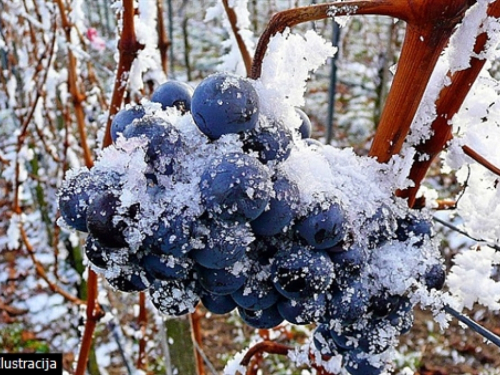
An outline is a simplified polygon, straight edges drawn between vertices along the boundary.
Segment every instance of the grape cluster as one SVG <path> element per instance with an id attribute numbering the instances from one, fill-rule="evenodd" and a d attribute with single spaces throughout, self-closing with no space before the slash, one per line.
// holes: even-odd
<path id="1" fill-rule="evenodd" d="M 255 328 L 271 328 L 285 321 L 295 324 L 317 324 L 313 343 L 323 356 L 342 355 L 345 367 L 351 374 L 377 374 L 383 369 L 370 358 L 387 350 L 398 336 L 411 328 L 413 306 L 408 289 L 397 291 L 383 278 L 396 269 L 380 274 L 385 253 L 397 252 L 400 248 L 422 255 L 431 244 L 432 228 L 430 221 L 419 212 L 392 208 L 382 204 L 376 213 L 355 223 L 342 201 L 334 196 L 311 195 L 314 199 L 303 199 L 298 176 L 288 173 L 284 166 L 292 153 L 301 148 L 321 154 L 323 146 L 311 139 L 311 123 L 302 110 L 295 110 L 299 126 L 291 127 L 282 118 L 273 118 L 259 112 L 259 96 L 252 81 L 227 73 L 216 73 L 203 80 L 194 91 L 188 84 L 170 81 L 158 87 L 149 101 L 123 109 L 114 117 L 111 127 L 112 146 L 103 151 L 94 168 L 71 170 L 59 192 L 59 206 L 63 222 L 76 230 L 88 233 L 85 249 L 88 259 L 113 287 L 124 292 L 148 291 L 153 304 L 164 314 L 181 315 L 191 312 L 200 301 L 211 313 L 224 314 L 236 309 L 244 322 Z M 444 281 L 443 269 L 437 258 L 433 265 L 423 261 L 415 280 L 429 289 L 440 289 Z M 353 226 L 363 227 L 363 231 L 353 230 Z"/>

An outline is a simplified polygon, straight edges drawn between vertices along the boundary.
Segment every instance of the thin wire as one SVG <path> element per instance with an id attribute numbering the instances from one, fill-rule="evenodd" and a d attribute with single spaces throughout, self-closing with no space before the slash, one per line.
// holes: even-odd
<path id="1" fill-rule="evenodd" d="M 193 340 L 193 343 L 196 349 L 199 353 L 203 359 L 205 363 L 208 367 L 213 375 L 217 375 L 217 371 L 206 355 L 202 349 L 196 341 L 197 340 Z"/>
<path id="2" fill-rule="evenodd" d="M 490 247 L 496 250 L 496 251 L 500 251 L 500 246 L 490 242 L 478 239 L 473 237 L 465 231 L 455 226 L 454 225 L 442 220 L 435 216 L 434 215 L 433 220 L 452 230 L 457 232 L 467 237 L 468 238 L 473 240 L 477 242 L 481 242 L 485 243 Z"/>
<path id="3" fill-rule="evenodd" d="M 463 323 L 476 332 L 500 348 L 500 337 L 495 334 L 477 323 L 473 320 L 450 307 L 449 305 L 445 305 L 444 310 L 458 320 Z"/>

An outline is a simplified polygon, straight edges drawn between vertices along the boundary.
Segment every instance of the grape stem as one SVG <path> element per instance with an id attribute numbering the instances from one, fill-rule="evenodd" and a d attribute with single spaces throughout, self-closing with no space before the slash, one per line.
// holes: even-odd
<path id="1" fill-rule="evenodd" d="M 487 329 L 478 324 L 473 320 L 466 316 L 458 312 L 448 305 L 444 305 L 444 311 L 452 316 L 461 322 L 466 325 L 471 329 L 485 338 L 500 348 L 500 337 L 495 334 Z"/>
<path id="2" fill-rule="evenodd" d="M 493 173 L 500 176 L 500 168 L 497 167 L 490 162 L 469 146 L 463 144 L 462 148 L 465 154 L 473 159 L 477 162 L 482 165 Z"/>

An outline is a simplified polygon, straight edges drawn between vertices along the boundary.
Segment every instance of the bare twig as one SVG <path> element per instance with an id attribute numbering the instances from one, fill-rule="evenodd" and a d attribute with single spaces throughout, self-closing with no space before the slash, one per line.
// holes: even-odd
<path id="1" fill-rule="evenodd" d="M 134 17 L 135 13 L 134 8 L 134 0 L 122 0 L 123 6 L 123 25 L 118 46 L 119 54 L 119 58 L 114 87 L 108 117 L 103 143 L 103 146 L 106 147 L 112 143 L 110 129 L 113 117 L 119 110 L 121 106 L 127 86 L 128 78 L 132 64 L 140 50 L 144 48 L 142 44 L 138 42 L 135 30 Z"/>
<path id="2" fill-rule="evenodd" d="M 237 15 L 233 8 L 228 5 L 228 0 L 222 0 L 223 5 L 229 20 L 233 34 L 235 38 L 243 60 L 248 77 L 251 75 L 252 67 L 252 58 L 244 41 L 240 34 L 240 30 L 237 24 Z"/>
<path id="3" fill-rule="evenodd" d="M 146 298 L 144 292 L 139 292 L 139 313 L 138 320 L 139 330 L 141 331 L 141 335 L 139 341 L 139 350 L 137 362 L 137 369 L 143 370 L 147 369 L 146 344 L 146 335 L 147 319 Z"/>
<path id="4" fill-rule="evenodd" d="M 197 371 L 197 375 L 204 375 L 206 374 L 204 366 L 204 362 L 203 357 L 201 353 L 202 342 L 201 323 L 202 314 L 197 307 L 194 312 L 190 314 L 190 323 L 193 343 L 196 349 L 195 352 L 196 365 Z"/>
<path id="5" fill-rule="evenodd" d="M 466 145 L 465 144 L 462 148 L 464 152 L 464 153 L 489 170 L 493 173 L 500 176 L 500 168 L 497 167 L 490 162 L 470 147 Z"/>
<path id="6" fill-rule="evenodd" d="M 82 305 L 86 303 L 82 300 L 66 291 L 50 280 L 42 264 L 38 260 L 35 255 L 34 249 L 30 242 L 23 225 L 22 226 L 22 222 L 19 229 L 23 243 L 35 267 L 37 273 L 48 285 L 51 290 L 55 293 L 59 294 L 69 301 L 78 305 Z"/>
<path id="7" fill-rule="evenodd" d="M 93 164 L 93 160 L 91 152 L 88 146 L 86 128 L 84 108 L 82 104 L 85 99 L 85 95 L 80 91 L 77 67 L 77 60 L 70 47 L 67 49 L 68 61 L 68 81 L 69 91 L 71 95 L 80 139 L 79 140 L 82 148 L 85 165 L 90 168 Z M 71 32 L 72 26 L 68 18 L 65 6 L 62 0 L 56 0 L 61 19 L 61 24 L 64 31 L 66 40 L 69 46 L 71 44 Z"/>
<path id="8" fill-rule="evenodd" d="M 253 356 L 259 353 L 267 353 L 272 354 L 287 355 L 289 351 L 294 349 L 292 347 L 281 344 L 268 340 L 257 343 L 251 347 L 247 352 L 241 361 L 240 364 L 244 366 L 248 366 Z"/>
<path id="9" fill-rule="evenodd" d="M 161 62 L 163 71 L 168 77 L 168 50 L 171 44 L 171 43 L 167 36 L 165 24 L 164 20 L 163 7 L 163 0 L 157 0 L 157 17 L 158 39 L 158 48 L 160 52 Z"/>

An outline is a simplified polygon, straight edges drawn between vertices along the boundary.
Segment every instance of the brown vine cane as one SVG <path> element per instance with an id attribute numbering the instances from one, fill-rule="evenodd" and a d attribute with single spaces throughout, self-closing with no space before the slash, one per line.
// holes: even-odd
<path id="1" fill-rule="evenodd" d="M 466 10 L 474 4 L 474 0 L 375 0 L 371 1 L 356 1 L 334 2 L 287 10 L 276 14 L 272 19 L 258 42 L 250 77 L 256 79 L 260 77 L 263 59 L 270 39 L 276 34 L 301 23 L 323 19 L 334 16 L 355 15 L 385 15 L 401 19 L 407 23 L 407 29 L 397 70 L 373 140 L 369 155 L 376 158 L 381 162 L 387 162 L 394 155 L 399 153 L 405 140 L 418 107 L 422 99 L 425 89 L 439 57 L 446 45 L 457 24 L 462 20 Z M 463 90 L 469 90 L 470 85 Z M 421 181 L 415 181 L 417 186 Z"/>
<path id="2" fill-rule="evenodd" d="M 453 116 L 458 112 L 470 89 L 484 66 L 486 60 L 473 57 L 471 57 L 470 68 L 453 74 L 447 73 L 451 80 L 451 84 L 443 88 L 436 103 L 436 117 L 430 126 L 432 136 L 427 140 L 416 147 L 417 152 L 409 175 L 410 179 L 415 182 L 415 186 L 398 192 L 398 195 L 408 199 L 409 206 L 412 207 L 416 204 L 416 196 L 421 182 L 424 178 L 429 168 L 441 151 L 443 151 L 448 143 L 452 138 L 452 127 L 449 123 Z M 476 151 L 467 146 L 463 146 L 464 153 L 489 169 L 494 173 L 499 174 L 500 172 L 499 168 L 492 165 L 481 157 Z M 486 33 L 481 33 L 476 40 L 474 51 L 477 55 L 484 50 L 488 41 L 488 37 Z M 489 5 L 487 13 L 489 17 L 500 18 L 500 1 L 496 1 Z"/>

